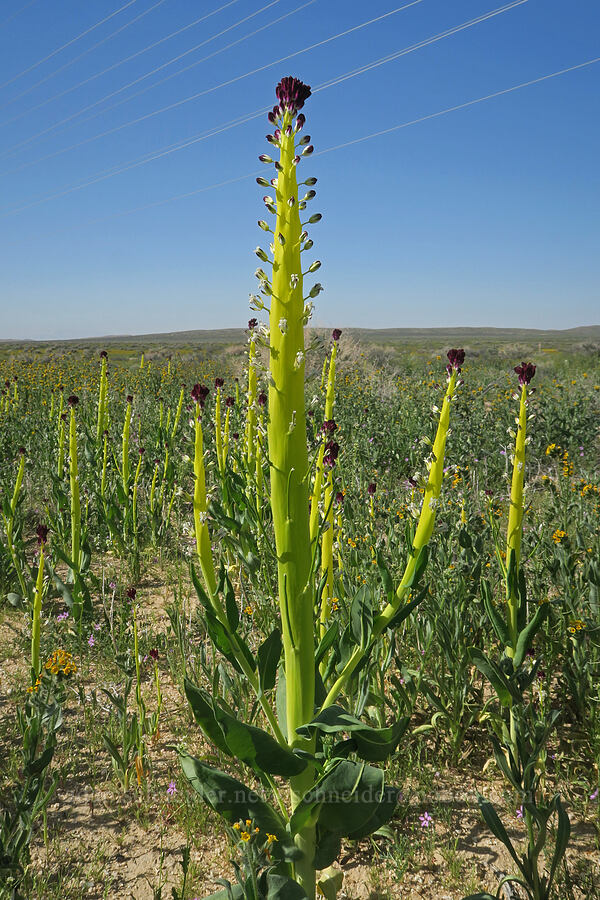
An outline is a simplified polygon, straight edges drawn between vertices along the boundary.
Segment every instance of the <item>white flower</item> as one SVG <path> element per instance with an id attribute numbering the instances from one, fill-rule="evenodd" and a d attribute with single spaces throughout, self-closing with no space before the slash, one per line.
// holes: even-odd
<path id="1" fill-rule="evenodd" d="M 299 350 L 296 354 L 294 362 L 294 367 L 297 371 L 300 368 L 303 363 L 304 359 L 304 352 Z"/>
<path id="2" fill-rule="evenodd" d="M 279 328 L 282 334 L 286 334 L 288 326 L 287 319 L 283 317 L 279 320 Z"/>

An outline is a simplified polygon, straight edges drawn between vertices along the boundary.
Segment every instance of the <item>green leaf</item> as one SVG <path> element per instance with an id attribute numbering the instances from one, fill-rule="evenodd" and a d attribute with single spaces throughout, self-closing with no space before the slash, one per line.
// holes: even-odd
<path id="1" fill-rule="evenodd" d="M 251 819 L 261 832 L 274 834 L 278 840 L 271 844 L 272 856 L 289 861 L 301 858 L 301 852 L 294 844 L 281 818 L 255 791 L 225 773 L 207 766 L 184 751 L 180 751 L 179 756 L 181 767 L 190 784 L 208 805 L 219 814 L 231 825 L 241 820 Z"/>
<path id="2" fill-rule="evenodd" d="M 314 856 L 313 864 L 316 870 L 322 870 L 328 868 L 339 857 L 341 850 L 341 835 L 322 829 L 317 824 L 316 833 L 315 858 Z"/>
<path id="3" fill-rule="evenodd" d="M 548 893 L 553 881 L 556 870 L 565 853 L 570 837 L 571 827 L 568 815 L 561 803 L 559 794 L 553 799 L 553 803 L 558 815 L 558 822 L 556 842 L 549 876 Z"/>
<path id="4" fill-rule="evenodd" d="M 257 652 L 257 659 L 259 679 L 261 689 L 265 692 L 272 689 L 275 685 L 276 681 L 276 675 L 282 651 L 281 631 L 276 627 L 260 646 Z"/>
<path id="5" fill-rule="evenodd" d="M 185 677 L 184 682 L 185 694 L 191 706 L 195 718 L 205 735 L 221 750 L 228 755 L 232 755 L 226 741 L 222 730 L 217 721 L 212 703 L 208 699 L 205 693 L 186 678 Z"/>
<path id="6" fill-rule="evenodd" d="M 373 605 L 371 593 L 367 586 L 363 585 L 354 597 L 351 604 L 350 613 L 350 622 L 352 634 L 357 644 L 362 648 L 367 648 L 371 636 L 373 625 Z"/>
<path id="7" fill-rule="evenodd" d="M 479 797 L 478 800 L 482 815 L 486 823 L 496 838 L 501 841 L 507 849 L 521 872 L 523 872 L 522 864 L 511 841 L 494 808 L 490 802 L 485 801 L 483 797 Z"/>
<path id="8" fill-rule="evenodd" d="M 403 717 L 389 727 L 379 728 L 373 728 L 346 711 L 340 706 L 335 704 L 321 711 L 313 721 L 297 729 L 297 733 L 302 737 L 309 738 L 317 731 L 328 734 L 343 732 L 349 733 L 352 737 L 353 748 L 362 760 L 369 762 L 382 761 L 394 752 L 408 725 L 409 717 Z"/>
<path id="9" fill-rule="evenodd" d="M 225 572 L 224 587 L 226 614 L 228 623 L 232 633 L 236 632 L 239 625 L 239 610 L 234 591 L 228 576 Z"/>
<path id="10" fill-rule="evenodd" d="M 335 869 L 331 866 L 324 870 L 317 879 L 317 888 L 321 895 L 325 897 L 325 900 L 336 900 L 337 895 L 341 889 L 343 881 L 343 874 L 341 870 Z"/>
<path id="11" fill-rule="evenodd" d="M 496 634 L 501 642 L 503 647 L 507 646 L 509 639 L 508 627 L 503 617 L 494 602 L 490 585 L 487 580 L 482 580 L 481 585 L 482 599 L 488 616 Z"/>
<path id="12" fill-rule="evenodd" d="M 402 605 L 389 622 L 387 628 L 390 629 L 398 627 L 423 600 L 427 594 L 428 590 L 428 585 L 426 585 L 414 599 Z"/>
<path id="13" fill-rule="evenodd" d="M 513 660 L 513 664 L 516 669 L 521 665 L 525 657 L 527 651 L 531 645 L 534 638 L 547 616 L 549 611 L 549 603 L 543 603 L 538 606 L 532 619 L 520 633 L 518 637 L 517 644 Z"/>
<path id="14" fill-rule="evenodd" d="M 407 584 L 408 587 L 415 588 L 424 572 L 427 565 L 429 554 L 429 548 L 426 544 L 419 552 L 416 561 L 415 567 L 412 575 Z"/>
<path id="15" fill-rule="evenodd" d="M 307 767 L 307 760 L 298 756 L 286 746 L 281 745 L 268 733 L 257 727 L 244 723 L 210 700 L 209 696 L 186 679 L 185 690 L 196 718 L 205 733 L 219 749 L 252 767 L 257 774 L 265 773 L 290 777 L 301 773 Z"/>
<path id="16" fill-rule="evenodd" d="M 316 783 L 305 795 L 296 808 L 290 821 L 290 828 L 293 834 L 305 825 L 310 817 L 317 815 L 319 827 L 342 837 L 346 837 L 353 833 L 359 833 L 374 815 L 384 796 L 384 776 L 381 770 L 367 765 L 347 760 L 338 760 Z"/>
<path id="17" fill-rule="evenodd" d="M 193 563 L 190 563 L 190 570 L 192 582 L 196 591 L 198 598 L 207 612 L 209 611 L 214 612 L 211 601 L 200 581 L 198 577 Z"/>
<path id="18" fill-rule="evenodd" d="M 501 704 L 507 707 L 511 705 L 511 698 L 515 698 L 515 693 L 506 677 L 495 663 L 490 660 L 479 648 L 474 647 L 470 647 L 467 651 L 468 658 L 489 681 L 496 692 Z"/>
<path id="19" fill-rule="evenodd" d="M 266 879 L 266 891 L 265 900 L 307 900 L 307 894 L 298 882 L 287 876 L 268 872 Z"/>
<path id="20" fill-rule="evenodd" d="M 317 666 L 320 664 L 335 641 L 337 636 L 339 635 L 339 626 L 335 621 L 328 629 L 324 636 L 321 639 L 317 648 L 315 656 L 315 661 Z"/>
<path id="21" fill-rule="evenodd" d="M 515 551 L 511 548 L 508 552 L 506 571 L 506 584 L 508 597 L 519 598 L 519 579 L 517 559 Z"/>
<path id="22" fill-rule="evenodd" d="M 9 592 L 6 597 L 7 601 L 15 608 L 24 608 L 24 599 L 19 593 L 13 592 Z"/>
<path id="23" fill-rule="evenodd" d="M 393 581 L 391 575 L 380 550 L 378 550 L 376 556 L 377 565 L 381 576 L 383 588 L 385 593 L 388 597 L 394 593 Z"/>
<path id="24" fill-rule="evenodd" d="M 364 826 L 348 835 L 351 840 L 359 840 L 377 831 L 391 819 L 395 811 L 399 801 L 399 789 L 390 785 L 385 785 L 381 800 L 373 815 L 365 822 Z"/>

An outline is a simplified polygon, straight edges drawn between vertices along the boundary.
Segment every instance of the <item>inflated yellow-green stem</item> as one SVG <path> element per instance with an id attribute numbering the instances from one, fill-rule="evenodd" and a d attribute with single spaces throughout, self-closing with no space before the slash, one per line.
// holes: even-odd
<path id="1" fill-rule="evenodd" d="M 65 446 L 65 427 L 66 413 L 61 413 L 58 423 L 58 446 L 57 469 L 57 474 L 60 480 L 63 478 L 64 472 Z"/>
<path id="2" fill-rule="evenodd" d="M 98 443 L 102 435 L 108 428 L 107 390 L 107 351 L 101 351 L 101 367 L 99 391 L 97 421 L 97 430 L 96 435 Z"/>
<path id="3" fill-rule="evenodd" d="M 103 500 L 105 498 L 106 490 L 107 465 L 108 459 L 108 432 L 105 430 L 103 437 L 103 453 L 102 462 L 101 485 L 101 496 Z"/>
<path id="4" fill-rule="evenodd" d="M 300 211 L 306 204 L 306 198 L 299 198 L 296 170 L 300 157 L 296 148 L 309 142 L 304 138 L 296 144 L 296 136 L 304 123 L 304 115 L 298 114 L 311 90 L 296 78 L 283 78 L 277 89 L 279 104 L 268 117 L 277 128 L 269 141 L 281 150 L 277 164 L 276 200 L 265 196 L 265 205 L 276 217 L 272 246 L 273 260 L 272 283 L 262 269 L 256 270 L 262 293 L 271 299 L 270 317 L 268 446 L 271 490 L 271 503 L 277 555 L 278 590 L 282 624 L 286 686 L 286 723 L 289 745 L 311 751 L 312 743 L 298 737 L 295 730 L 313 718 L 315 699 L 315 674 L 313 613 L 314 591 L 311 582 L 311 549 L 308 504 L 309 497 L 304 385 L 304 326 L 306 318 L 301 252 L 308 237 L 300 220 Z M 295 876 L 310 900 L 316 895 L 314 866 L 315 828 L 308 824 L 294 837 L 304 856 L 295 864 Z M 293 810 L 314 780 L 314 769 L 309 764 L 302 774 L 291 779 L 291 805 Z M 259 259 L 268 259 L 266 252 L 256 248 Z M 316 297 L 320 289 L 319 284 L 309 293 Z M 311 223 L 320 220 L 320 214 L 307 219 Z M 265 222 L 259 222 L 261 229 L 271 231 Z M 271 158 L 263 154 L 261 161 L 271 163 Z M 308 145 L 301 153 L 313 152 Z M 264 178 L 259 183 L 269 185 Z"/>
<path id="5" fill-rule="evenodd" d="M 49 413 L 48 417 L 50 422 L 52 421 L 54 416 L 55 402 L 55 394 L 53 390 L 51 393 L 51 400 Z"/>
<path id="6" fill-rule="evenodd" d="M 192 390 L 192 397 L 195 402 L 195 410 L 194 427 L 195 431 L 194 450 L 194 484 L 193 507 L 195 533 L 197 554 L 203 576 L 208 592 L 211 597 L 217 593 L 217 582 L 214 567 L 210 538 L 207 522 L 207 505 L 202 423 L 201 411 L 209 389 L 197 383 Z"/>
<path id="7" fill-rule="evenodd" d="M 145 451 L 144 448 L 139 448 L 139 457 L 134 477 L 132 500 L 132 513 L 133 529 L 134 535 L 137 534 L 137 508 L 138 488 L 139 480 L 142 464 L 143 455 Z"/>
<path id="8" fill-rule="evenodd" d="M 11 501 L 9 514 L 2 513 L 5 524 L 5 530 L 7 541 L 7 545 L 15 571 L 17 575 L 23 598 L 27 598 L 29 595 L 23 572 L 13 540 L 14 525 L 17 507 L 21 491 L 25 469 L 25 447 L 19 447 L 19 461 L 13 494 Z"/>
<path id="9" fill-rule="evenodd" d="M 224 382 L 223 378 L 217 377 L 215 381 L 216 396 L 215 403 L 215 443 L 218 469 L 222 477 L 224 470 L 223 441 L 221 415 L 221 393 Z"/>
<path id="10" fill-rule="evenodd" d="M 38 568 L 32 613 L 31 663 L 32 671 L 32 684 L 34 684 L 41 670 L 40 661 L 41 614 L 43 594 L 44 572 L 44 552 L 47 539 L 48 529 L 45 525 L 39 525 L 37 529 L 37 537 L 39 549 L 39 555 Z"/>
<path id="11" fill-rule="evenodd" d="M 248 374 L 247 405 L 245 439 L 245 459 L 248 472 L 254 475 L 255 463 L 255 444 L 256 410 L 257 381 L 256 364 L 256 345 L 254 333 L 257 325 L 257 319 L 249 319 L 250 336 L 248 348 Z"/>
<path id="12" fill-rule="evenodd" d="M 79 571 L 80 563 L 81 512 L 78 467 L 76 421 L 75 409 L 79 401 L 77 396 L 71 395 L 68 399 L 70 410 L 69 435 L 69 471 L 71 498 L 71 558 L 75 571 Z"/>
<path id="13" fill-rule="evenodd" d="M 176 410 L 173 426 L 171 433 L 171 442 L 173 442 L 176 435 L 182 411 L 184 399 L 184 394 L 185 388 L 181 387 L 178 403 Z M 167 431 L 169 426 L 169 418 L 167 424 Z M 168 415 L 170 416 L 171 411 L 169 408 Z"/>
<path id="14" fill-rule="evenodd" d="M 323 469 L 323 462 L 327 432 L 326 426 L 322 433 L 322 441 L 318 451 L 311 502 L 310 531 L 311 542 L 316 542 L 319 528 L 319 511 L 322 491 Z M 325 403 L 324 420 L 325 424 L 333 420 L 333 410 L 335 394 L 335 372 L 338 343 L 341 333 L 340 329 L 335 329 L 332 335 L 333 343 L 329 360 Z M 325 365 L 322 373 L 325 374 Z"/>
<path id="15" fill-rule="evenodd" d="M 513 468 L 507 532 L 506 557 L 507 567 L 513 566 L 515 575 L 509 578 L 507 571 L 506 586 L 506 595 L 508 610 L 509 645 L 506 649 L 506 655 L 512 658 L 515 654 L 518 637 L 518 619 L 520 600 L 517 575 L 520 563 L 523 520 L 524 511 L 523 498 L 526 446 L 527 440 L 526 429 L 528 413 L 528 386 L 536 371 L 536 365 L 523 362 L 520 366 L 514 367 L 519 379 L 520 388 L 519 399 L 519 413 L 516 419 L 517 432 L 511 431 L 515 438 L 515 448 L 513 458 Z"/>
<path id="16" fill-rule="evenodd" d="M 128 496 L 129 492 L 130 470 L 129 450 L 130 434 L 130 429 L 132 413 L 133 395 L 127 395 L 126 402 L 126 407 L 122 435 L 122 484 L 125 495 Z"/>
<path id="17" fill-rule="evenodd" d="M 447 437 L 449 432 L 450 406 L 456 395 L 456 388 L 461 365 L 464 361 L 464 350 L 452 350 L 448 352 L 448 383 L 441 410 L 433 409 L 439 412 L 439 421 L 430 459 L 428 463 L 429 471 L 419 518 L 412 546 L 403 576 L 392 600 L 374 620 L 371 642 L 367 647 L 357 647 L 328 693 L 321 708 L 331 707 L 347 683 L 351 675 L 379 635 L 383 633 L 398 611 L 411 589 L 418 561 L 421 553 L 428 544 L 433 531 L 438 503 L 443 481 L 444 458 Z"/>

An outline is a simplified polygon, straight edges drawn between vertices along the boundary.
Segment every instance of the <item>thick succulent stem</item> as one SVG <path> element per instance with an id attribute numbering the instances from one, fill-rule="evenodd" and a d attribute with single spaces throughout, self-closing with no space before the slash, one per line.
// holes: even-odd
<path id="1" fill-rule="evenodd" d="M 286 724 L 289 745 L 310 749 L 310 744 L 296 736 L 296 729 L 313 718 L 315 700 L 315 675 L 313 613 L 313 589 L 310 583 L 311 557 L 308 506 L 308 458 L 306 436 L 304 385 L 304 308 L 300 248 L 302 231 L 298 206 L 298 190 L 294 160 L 296 155 L 291 113 L 286 109 L 282 121 L 280 164 L 276 190 L 277 202 L 270 324 L 270 370 L 268 435 L 272 509 L 278 565 L 278 588 L 282 622 L 286 684 Z M 296 865 L 296 876 L 310 898 L 315 896 L 314 852 L 315 836 L 314 827 L 306 827 L 297 836 L 297 843 L 304 853 L 304 859 Z M 291 804 L 293 810 L 314 780 L 314 772 L 310 766 L 300 775 L 291 779 Z"/>
<path id="2" fill-rule="evenodd" d="M 78 467 L 76 424 L 75 409 L 71 405 L 70 416 L 69 449 L 69 467 L 71 498 L 71 557 L 75 570 L 79 571 L 80 561 L 81 512 Z"/>
<path id="3" fill-rule="evenodd" d="M 40 673 L 40 645 L 41 623 L 41 615 L 43 591 L 44 567 L 44 547 L 41 543 L 39 558 L 38 569 L 32 613 L 31 663 L 32 669 L 32 684 Z"/>
<path id="4" fill-rule="evenodd" d="M 98 403 L 97 428 L 96 436 L 98 443 L 104 431 L 106 431 L 108 423 L 107 406 L 107 357 L 103 354 L 101 362 L 101 368 Z"/>
<path id="5" fill-rule="evenodd" d="M 520 402 L 515 445 L 507 534 L 506 561 L 509 566 L 512 554 L 514 561 L 517 572 L 520 562 L 523 515 L 523 492 L 525 468 L 526 429 L 527 417 L 527 384 L 521 386 Z M 507 578 L 507 590 L 509 645 L 506 650 L 508 656 L 513 657 L 516 649 L 518 634 L 518 616 L 520 600 L 516 584 L 517 578 Z"/>
<path id="6" fill-rule="evenodd" d="M 203 437 L 201 419 L 201 405 L 196 401 L 195 413 L 194 475 L 195 479 L 193 503 L 194 521 L 197 553 L 205 583 L 210 596 L 216 595 L 217 583 L 214 567 L 210 537 L 208 527 L 206 523 L 207 509 L 206 487 L 203 454 Z"/>

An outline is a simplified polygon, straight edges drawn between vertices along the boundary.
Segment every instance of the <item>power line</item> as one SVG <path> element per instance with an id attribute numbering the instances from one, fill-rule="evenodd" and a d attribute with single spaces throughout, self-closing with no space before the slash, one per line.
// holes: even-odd
<path id="1" fill-rule="evenodd" d="M 110 93 L 40 132 L 9 148 L 1 154 L 0 158 L 5 158 L 40 137 L 52 132 L 119 93 L 136 84 L 191 52 L 211 42 L 241 24 L 280 2 L 282 0 L 271 0 L 267 4 L 251 14 L 241 19 L 192 48 L 122 87 Z M 247 39 L 285 19 L 315 2 L 317 0 L 308 0 L 304 4 L 267 23 L 259 28 L 204 57 L 192 65 L 197 65 L 214 57 Z M 80 121 L 75 124 L 82 124 L 103 113 L 132 99 L 150 88 L 146 88 Z M 187 70 L 189 66 L 150 86 L 154 87 Z M 58 155 L 81 145 L 81 143 L 49 155 Z M 26 165 L 34 165 L 36 161 Z M 96 140 L 95 136 L 90 140 Z"/>
<path id="2" fill-rule="evenodd" d="M 5 26 L 27 9 L 34 4 L 38 0 L 30 0 L 26 4 L 14 12 L 1 22 L 0 23 L 0 28 Z"/>
<path id="3" fill-rule="evenodd" d="M 268 64 L 261 66 L 243 74 L 197 93 L 189 97 L 151 113 L 102 132 L 37 159 L 29 162 L 0 174 L 0 177 L 16 172 L 75 149 L 149 118 L 188 102 L 216 91 L 288 60 L 338 39 L 422 2 L 424 0 L 409 0 L 411 1 L 386 13 L 366 21 L 306 47 L 300 50 L 280 58 Z M 250 37 L 270 26 L 316 2 L 316 0 L 310 0 L 290 12 L 246 36 L 242 39 Z M 0 159 L 9 156 L 16 150 L 20 148 L 45 132 L 42 132 L 6 150 L 0 155 Z M 222 48 L 219 52 L 229 49 L 239 43 L 242 38 Z M 210 58 L 217 54 L 212 54 L 187 67 L 188 69 Z M 142 91 L 120 102 L 125 102 L 139 95 Z M 164 79 L 151 86 L 153 87 L 168 79 Z M 105 112 L 119 104 L 101 111 L 101 113 Z M 79 124 L 89 120 L 84 118 Z M 526 0 L 519 0 L 519 2 L 526 2 Z M 97 104 L 92 104 L 89 108 Z"/>
<path id="4" fill-rule="evenodd" d="M 522 89 L 600 62 L 600 56 L 512 86 L 408 121 L 314 152 L 313 156 L 323 155 L 407 128 L 478 104 Z M 253 178 L 264 173 L 264 167 L 259 170 L 208 185 L 183 193 L 145 204 L 107 216 L 90 219 L 78 224 L 77 228 L 101 223 L 178 201 Z"/>
<path id="5" fill-rule="evenodd" d="M 262 109 L 233 120 L 213 130 L 203 132 L 184 141 L 161 148 L 153 153 L 144 155 L 123 165 L 96 173 L 88 180 L 72 185 L 8 212 L 19 212 L 50 200 L 56 199 L 117 175 L 161 158 L 200 142 L 253 119 L 263 115 L 266 109 Z M 474 19 L 439 33 L 429 38 L 387 55 L 366 65 L 345 73 L 314 88 L 315 93 L 359 75 L 371 69 L 420 49 L 452 35 L 522 4 L 528 0 L 513 0 L 513 2 Z M 286 59 L 328 42 L 349 32 L 345 31 L 337 35 L 319 42 L 304 50 L 289 55 Z M 359 26 L 354 26 L 353 32 L 375 20 L 369 20 Z M 209 89 L 203 93 L 209 93 Z"/>
<path id="6" fill-rule="evenodd" d="M 229 7 L 239 2 L 239 0 L 228 0 L 230 1 L 154 42 L 88 77 L 57 94 L 26 110 L 18 115 L 0 124 L 3 127 L 44 106 L 66 95 L 145 53 L 172 38 L 181 34 L 200 23 L 217 14 Z M 71 120 L 104 100 L 114 95 L 118 91 L 112 93 L 79 111 L 73 115 L 34 135 L 32 139 L 48 132 Z M 31 88 L 12 99 L 17 99 L 30 91 Z M 13 102 L 12 100 L 0 108 L 3 108 Z M 34 87 L 38 86 L 43 82 L 39 81 Z M 150 12 L 153 7 L 145 12 Z"/>
<path id="7" fill-rule="evenodd" d="M 0 85 L 0 89 L 9 85 L 36 68 L 79 40 L 129 7 L 134 4 L 138 0 L 127 0 L 129 1 L 115 11 L 82 32 L 43 58 L 28 67 L 7 81 Z"/>
<path id="8" fill-rule="evenodd" d="M 94 50 L 134 24 L 158 7 L 162 5 L 167 0 L 156 0 L 158 1 L 141 13 L 85 50 L 77 56 L 67 62 L 3 104 L 0 109 L 3 109 L 12 104 L 74 64 Z M 28 113 L 38 109 L 55 99 L 64 95 L 75 88 L 70 88 L 44 101 L 12 118 L 2 123 L 0 127 L 4 126 L 18 120 Z"/>

